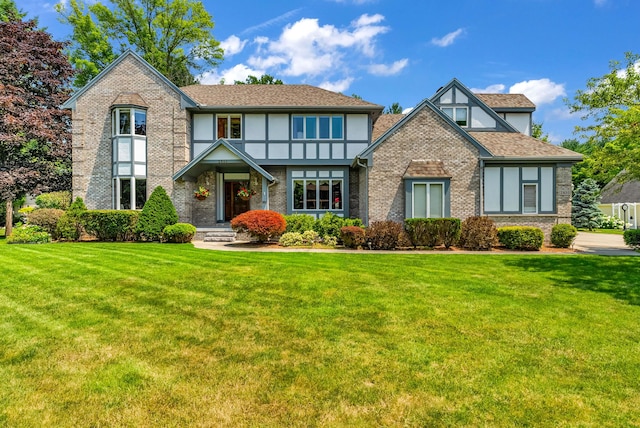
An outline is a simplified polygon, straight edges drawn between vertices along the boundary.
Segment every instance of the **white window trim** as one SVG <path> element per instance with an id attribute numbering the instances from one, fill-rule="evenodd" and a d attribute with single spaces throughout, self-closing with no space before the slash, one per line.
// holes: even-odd
<path id="1" fill-rule="evenodd" d="M 430 199 L 431 195 L 430 188 L 432 184 L 441 185 L 441 199 L 442 203 L 441 206 L 440 219 L 445 217 L 445 182 L 435 181 L 423 182 L 417 181 L 419 182 L 413 182 L 412 184 L 411 199 L 412 197 L 411 206 L 411 214 L 412 218 L 417 218 L 415 214 L 415 185 L 426 185 L 426 210 L 427 218 L 432 218 L 429 217 L 431 210 L 431 201 Z"/>
<path id="2" fill-rule="evenodd" d="M 243 119 L 242 114 L 215 114 L 215 120 L 214 135 L 216 140 L 220 138 L 231 140 L 242 140 L 243 136 Z M 231 137 L 231 118 L 240 118 L 240 137 L 236 138 Z M 218 118 L 227 118 L 227 128 L 226 133 L 229 137 L 218 137 Z"/>
<path id="3" fill-rule="evenodd" d="M 129 107 L 120 107 L 118 108 L 114 108 L 112 112 L 112 137 L 117 136 L 131 136 L 146 137 L 146 123 L 147 110 L 141 108 Z M 129 121 L 130 133 L 126 134 L 120 134 L 120 112 L 125 110 L 129 110 Z M 135 112 L 141 112 L 145 114 L 145 134 L 135 134 Z"/>
<path id="4" fill-rule="evenodd" d="M 522 197 L 522 214 L 525 215 L 529 215 L 538 214 L 539 212 L 539 200 L 538 187 L 538 183 L 522 183 L 522 191 L 521 189 Z M 524 190 L 526 186 L 534 186 L 535 188 L 535 211 L 525 211 L 525 190 Z"/>
<path id="5" fill-rule="evenodd" d="M 315 114 L 303 115 L 295 114 L 291 116 L 291 136 L 292 140 L 307 140 L 330 141 L 330 140 L 337 141 L 343 141 L 345 134 L 344 123 L 345 125 L 345 117 L 341 114 Z M 320 138 L 320 117 L 329 117 L 329 138 Z M 307 124 L 307 118 L 314 117 L 316 124 L 316 129 L 315 138 L 306 138 Z M 336 117 L 341 118 L 341 138 L 333 138 L 333 119 Z M 297 137 L 294 132 L 294 119 L 299 117 L 303 118 L 303 124 L 302 137 Z"/>

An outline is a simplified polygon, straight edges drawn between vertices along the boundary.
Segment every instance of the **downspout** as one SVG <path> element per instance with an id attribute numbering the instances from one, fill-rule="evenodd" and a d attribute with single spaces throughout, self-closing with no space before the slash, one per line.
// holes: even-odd
<path id="1" fill-rule="evenodd" d="M 479 179 L 480 193 L 479 192 L 480 200 L 480 216 L 484 216 L 484 211 L 483 207 L 484 205 L 483 200 L 483 196 L 484 192 L 483 191 L 484 185 L 483 187 L 484 177 L 484 160 L 480 159 L 479 162 L 479 167 L 480 167 L 479 171 L 480 181 Z"/>
<path id="2" fill-rule="evenodd" d="M 267 179 L 263 176 L 263 192 L 265 193 L 263 196 L 263 209 L 268 210 L 270 209 L 270 205 L 269 190 L 271 187 L 277 183 L 277 179 L 270 183 L 267 183 Z"/>
<path id="3" fill-rule="evenodd" d="M 368 168 L 366 164 L 362 164 L 360 158 L 356 157 L 356 164 L 361 167 L 365 169 L 365 186 L 364 211 L 364 215 L 362 219 L 364 224 L 368 226 L 368 199 L 369 195 L 368 188 Z"/>

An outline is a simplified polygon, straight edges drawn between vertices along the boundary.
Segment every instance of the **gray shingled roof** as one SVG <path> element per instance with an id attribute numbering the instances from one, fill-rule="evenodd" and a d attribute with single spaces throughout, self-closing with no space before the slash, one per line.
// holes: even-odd
<path id="1" fill-rule="evenodd" d="M 404 173 L 404 178 L 450 178 L 453 176 L 447 172 L 442 161 L 434 160 L 412 160 Z"/>
<path id="2" fill-rule="evenodd" d="M 180 89 L 202 106 L 247 108 L 254 107 L 283 107 L 360 108 L 367 110 L 381 111 L 384 107 L 369 102 L 334 92 L 308 85 L 190 85 Z"/>
<path id="3" fill-rule="evenodd" d="M 475 95 L 486 104 L 493 109 L 512 109 L 510 108 L 519 109 L 535 109 L 536 108 L 535 104 L 522 94 L 482 94 L 476 93 Z"/>
<path id="4" fill-rule="evenodd" d="M 404 117 L 404 114 L 383 114 L 378 117 L 373 126 L 372 135 L 371 141 L 375 141 L 388 130 L 392 127 Z"/>
<path id="5" fill-rule="evenodd" d="M 525 135 L 521 133 L 501 132 L 468 132 L 471 136 L 488 150 L 496 157 L 529 158 L 533 159 L 546 157 L 557 158 L 565 158 L 569 161 L 582 160 L 582 155 L 572 151 Z"/>
<path id="6" fill-rule="evenodd" d="M 620 174 L 612 179 L 608 184 L 604 186 L 601 192 L 601 203 L 605 204 L 614 203 L 628 203 L 633 202 L 637 203 L 640 202 L 640 181 L 636 180 L 625 182 L 621 184 L 619 181 Z"/>

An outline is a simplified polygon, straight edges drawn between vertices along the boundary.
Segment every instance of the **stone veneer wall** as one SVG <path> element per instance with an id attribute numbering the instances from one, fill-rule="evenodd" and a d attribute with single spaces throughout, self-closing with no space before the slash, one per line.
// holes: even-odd
<path id="1" fill-rule="evenodd" d="M 271 174 L 277 181 L 276 183 L 269 188 L 269 210 L 276 211 L 284 215 L 287 215 L 287 199 L 286 201 L 287 193 L 286 167 L 282 166 L 281 167 L 276 166 L 272 167 L 265 167 L 265 170 Z"/>
<path id="2" fill-rule="evenodd" d="M 349 217 L 354 218 L 361 218 L 360 205 L 360 174 L 361 166 L 356 168 L 349 168 Z"/>
<path id="3" fill-rule="evenodd" d="M 119 93 L 139 93 L 147 105 L 147 196 L 158 186 L 163 186 L 173 201 L 181 220 L 187 220 L 191 217 L 188 199 L 192 191 L 187 183 L 179 183 L 174 186 L 172 175 L 189 161 L 189 149 L 187 141 L 188 123 L 186 110 L 180 108 L 180 96 L 134 57 L 128 56 L 108 73 L 92 84 L 88 90 L 78 98 L 73 114 L 73 134 L 72 145 L 73 167 L 73 197 L 82 197 L 89 209 L 112 209 L 112 182 L 111 107 Z"/>
<path id="4" fill-rule="evenodd" d="M 428 108 L 424 108 L 380 145 L 373 153 L 373 163 L 369 170 L 368 201 L 369 223 L 384 220 L 403 221 L 405 217 L 405 190 L 403 176 L 411 160 L 441 160 L 447 172 L 451 174 L 450 187 L 451 217 L 465 218 L 479 214 L 479 172 L 478 149 L 456 132 L 438 115 Z"/>

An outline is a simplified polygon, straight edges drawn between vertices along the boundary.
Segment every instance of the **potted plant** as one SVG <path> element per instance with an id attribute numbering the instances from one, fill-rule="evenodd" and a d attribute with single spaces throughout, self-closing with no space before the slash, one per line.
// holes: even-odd
<path id="1" fill-rule="evenodd" d="M 237 193 L 237 196 L 241 199 L 246 201 L 256 194 L 256 191 L 250 188 L 248 184 L 242 183 L 241 183 L 240 187 Z"/>
<path id="2" fill-rule="evenodd" d="M 201 200 L 205 200 L 210 194 L 210 190 L 202 186 L 199 186 L 198 190 L 194 191 L 194 195 L 196 199 Z"/>

